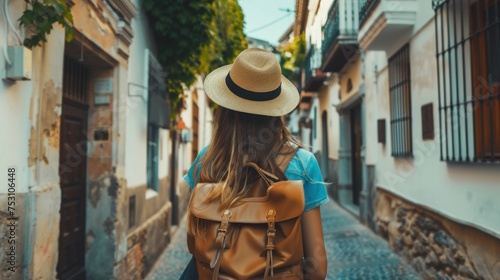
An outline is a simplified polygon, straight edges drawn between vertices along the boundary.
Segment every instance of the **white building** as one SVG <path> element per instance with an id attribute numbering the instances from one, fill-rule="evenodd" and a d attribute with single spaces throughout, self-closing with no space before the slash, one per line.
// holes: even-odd
<path id="1" fill-rule="evenodd" d="M 176 159 L 173 155 L 169 105 L 166 99 L 167 93 L 163 83 L 164 74 L 157 60 L 157 49 L 140 0 L 68 1 L 74 20 L 74 40 L 66 43 L 64 31 L 57 23 L 42 46 L 33 48 L 23 62 L 7 50 L 20 45 L 25 32 L 19 28 L 17 20 L 28 7 L 23 0 L 6 1 L 6 11 L 0 15 L 0 72 L 2 80 L 0 84 L 0 148 L 0 181 L 0 235 L 15 238 L 14 259 L 1 252 L 0 257 L 3 264 L 11 261 L 12 270 L 1 270 L 0 279 L 142 279 L 170 240 L 171 223 L 179 219 L 179 194 L 176 187 Z M 20 66 L 27 67 L 16 76 L 5 71 Z M 8 228 L 12 217 L 17 217 L 15 231 Z M 8 239 L 2 239 L 2 248 L 11 248 Z M 8 209 L 7 204 L 15 200 L 14 208 Z"/>
<path id="2" fill-rule="evenodd" d="M 313 120 L 313 151 L 317 151 L 324 174 L 335 173 L 331 194 L 338 202 L 389 241 L 392 247 L 406 255 L 416 268 L 429 278 L 446 276 L 453 279 L 496 279 L 500 277 L 500 205 L 500 168 L 500 97 L 499 93 L 500 32 L 500 1 L 417 1 L 375 0 L 361 1 L 334 0 L 330 1 L 296 1 L 309 4 L 306 31 L 310 60 L 306 62 L 305 89 L 312 92 L 311 109 L 308 118 Z M 316 50 L 321 50 L 321 63 L 317 63 Z M 338 131 L 329 122 L 338 118 Z M 327 154 L 328 164 L 320 159 Z M 320 136 L 319 130 L 328 137 Z"/>

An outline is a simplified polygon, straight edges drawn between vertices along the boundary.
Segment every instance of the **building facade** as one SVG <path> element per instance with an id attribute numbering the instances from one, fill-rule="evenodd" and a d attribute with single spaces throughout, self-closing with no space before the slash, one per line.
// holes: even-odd
<path id="1" fill-rule="evenodd" d="M 163 81 L 165 75 L 156 58 L 157 48 L 140 1 L 119 0 L 101 1 L 69 1 L 74 21 L 74 39 L 66 43 L 64 30 L 55 23 L 46 43 L 34 48 L 24 56 L 25 61 L 14 61 L 13 47 L 22 45 L 24 30 L 20 31 L 16 21 L 27 7 L 24 1 L 9 1 L 0 23 L 1 49 L 7 51 L 0 56 L 2 79 L 0 84 L 1 138 L 0 166 L 4 171 L 0 177 L 3 183 L 0 191 L 1 219 L 2 248 L 13 249 L 0 253 L 1 264 L 0 279 L 142 279 L 169 242 L 173 217 L 178 206 L 173 203 L 176 192 L 171 186 L 172 172 L 172 143 L 169 106 Z M 5 71 L 21 64 L 28 70 L 23 77 L 13 77 Z M 7 208 L 8 202 L 15 202 L 12 208 Z M 9 244 L 9 237 L 16 242 Z"/>
<path id="2" fill-rule="evenodd" d="M 500 103 L 498 67 L 500 48 L 497 34 L 500 30 L 500 1 L 462 1 L 442 0 L 430 2 L 383 0 L 351 1 L 336 0 L 332 1 L 299 1 L 308 5 L 306 32 L 309 59 L 305 66 L 303 99 L 310 100 L 311 145 L 317 153 L 326 178 L 332 173 L 337 175 L 330 190 L 332 197 L 390 243 L 393 249 L 402 253 L 427 279 L 498 279 L 500 275 L 500 209 L 496 201 L 500 201 L 499 177 Z M 330 121 L 338 123 L 337 131 Z"/>

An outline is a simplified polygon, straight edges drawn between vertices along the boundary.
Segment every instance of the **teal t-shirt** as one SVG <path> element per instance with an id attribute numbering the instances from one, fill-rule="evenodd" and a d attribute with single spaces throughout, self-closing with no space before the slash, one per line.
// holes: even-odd
<path id="1" fill-rule="evenodd" d="M 308 211 L 328 202 L 329 201 L 320 168 L 316 159 L 312 153 L 303 149 L 298 149 L 285 171 L 285 176 L 290 180 L 302 180 L 303 184 L 305 200 L 305 207 L 304 211 Z M 205 146 L 200 152 L 184 177 L 184 179 L 192 190 L 194 188 L 193 169 L 194 167 L 207 150 Z"/>

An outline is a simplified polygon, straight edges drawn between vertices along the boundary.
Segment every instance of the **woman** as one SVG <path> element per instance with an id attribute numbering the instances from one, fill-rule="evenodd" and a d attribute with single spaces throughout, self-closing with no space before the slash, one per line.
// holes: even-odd
<path id="1" fill-rule="evenodd" d="M 210 99 L 219 105 L 215 112 L 213 137 L 208 147 L 201 150 L 184 179 L 192 190 L 198 183 L 213 183 L 217 187 L 203 200 L 220 203 L 219 209 L 228 209 L 246 197 L 265 196 L 267 188 L 257 171 L 244 165 L 249 162 L 254 162 L 262 169 L 274 174 L 282 180 L 301 180 L 303 184 L 305 205 L 302 215 L 302 239 L 304 259 L 303 265 L 304 279 L 322 279 L 326 278 L 327 262 L 319 206 L 329 201 L 317 161 L 311 153 L 301 148 L 293 150 L 284 174 L 280 169 L 276 160 L 279 155 L 285 157 L 283 147 L 300 146 L 283 123 L 281 116 L 290 113 L 299 103 L 299 94 L 294 85 L 281 75 L 281 69 L 273 53 L 261 49 L 253 48 L 242 51 L 232 64 L 216 69 L 207 76 L 204 82 L 205 91 Z M 200 233 L 199 226 L 203 227 L 198 218 L 188 215 L 188 233 L 198 237 Z"/>

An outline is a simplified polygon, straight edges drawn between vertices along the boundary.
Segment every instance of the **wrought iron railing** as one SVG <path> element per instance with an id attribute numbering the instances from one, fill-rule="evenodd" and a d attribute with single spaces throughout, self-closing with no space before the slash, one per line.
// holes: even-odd
<path id="1" fill-rule="evenodd" d="M 360 26 L 361 27 L 365 21 L 366 19 L 371 13 L 380 1 L 381 0 L 360 0 L 359 4 L 360 4 L 359 18 Z"/>
<path id="2" fill-rule="evenodd" d="M 498 62 L 500 58 L 500 0 L 482 1 L 460 1 L 434 0 L 432 3 L 435 10 L 435 30 L 438 94 L 440 157 L 442 161 L 453 162 L 471 162 L 500 163 L 500 66 Z"/>
<path id="3" fill-rule="evenodd" d="M 317 72 L 321 65 L 321 54 L 320 50 L 316 46 L 312 45 L 306 57 L 304 69 L 305 73 L 305 85 L 307 85 L 310 80 L 311 79 L 315 77 L 316 77 Z"/>
<path id="4" fill-rule="evenodd" d="M 328 14 L 328 18 L 323 28 L 324 39 L 322 45 L 322 52 L 324 58 L 328 51 L 328 50 L 333 43 L 338 37 L 340 33 L 340 26 L 339 11 L 338 2 L 332 5 L 330 9 Z"/>
<path id="5" fill-rule="evenodd" d="M 358 11 L 357 7 L 354 2 L 347 1 L 346 5 L 345 5 L 343 10 L 341 10 L 339 5 L 339 1 L 335 1 L 330 8 L 328 13 L 328 17 L 326 22 L 322 29 L 323 31 L 324 37 L 322 45 L 322 54 L 325 58 L 330 48 L 330 47 L 336 43 L 340 36 L 355 36 L 357 33 L 357 15 Z M 342 12 L 343 16 L 339 16 Z M 350 3 L 350 6 L 347 4 Z"/>
<path id="6" fill-rule="evenodd" d="M 393 157 L 411 157 L 413 153 L 412 120 L 411 99 L 410 60 L 409 45 L 406 45 L 389 59 L 389 76 L 390 108 L 391 113 L 390 118 L 392 154 Z"/>

